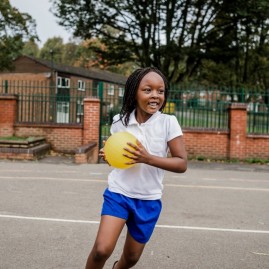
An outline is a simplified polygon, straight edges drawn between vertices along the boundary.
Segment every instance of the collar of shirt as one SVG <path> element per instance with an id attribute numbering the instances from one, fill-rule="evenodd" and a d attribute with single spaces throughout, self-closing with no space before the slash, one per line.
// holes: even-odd
<path id="1" fill-rule="evenodd" d="M 133 110 L 133 111 L 130 115 L 129 125 L 140 125 L 137 121 L 135 115 L 135 110 Z M 161 113 L 162 112 L 158 111 L 152 115 L 146 122 L 141 124 L 141 125 L 148 124 L 149 124 L 158 117 Z"/>

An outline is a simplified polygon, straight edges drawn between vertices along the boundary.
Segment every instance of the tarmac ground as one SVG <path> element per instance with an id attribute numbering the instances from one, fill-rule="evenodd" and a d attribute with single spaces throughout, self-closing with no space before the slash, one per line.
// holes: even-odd
<path id="1" fill-rule="evenodd" d="M 183 174 L 166 172 L 164 182 L 163 209 L 156 228 L 139 262 L 134 268 L 139 269 L 269 269 L 269 164 L 259 165 L 195 162 L 190 160 L 187 172 Z M 83 269 L 97 232 L 103 198 L 102 194 L 107 185 L 107 175 L 112 168 L 105 164 L 90 164 L 76 165 L 71 158 L 48 157 L 39 161 L 16 161 L 0 160 L 0 269 Z M 120 256 L 124 242 L 126 232 L 125 228 L 113 253 L 103 268 L 111 269 L 113 264 Z"/>

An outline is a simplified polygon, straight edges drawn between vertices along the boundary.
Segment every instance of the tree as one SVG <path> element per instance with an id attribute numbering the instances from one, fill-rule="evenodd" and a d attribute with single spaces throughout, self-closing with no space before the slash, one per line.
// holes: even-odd
<path id="1" fill-rule="evenodd" d="M 47 40 L 43 46 L 40 51 L 40 58 L 53 61 L 53 62 L 58 63 L 63 63 L 63 58 L 64 48 L 63 39 L 60 37 L 54 37 L 47 39 Z"/>
<path id="2" fill-rule="evenodd" d="M 141 66 L 155 66 L 159 68 L 167 75 L 170 80 L 177 81 L 192 76 L 195 71 L 200 64 L 205 43 L 205 35 L 212 27 L 212 22 L 219 7 L 215 0 L 202 1 L 196 0 L 177 1 L 179 0 L 152 0 L 148 1 L 142 0 L 106 0 L 98 1 L 54 0 L 54 14 L 60 19 L 60 25 L 73 30 L 74 35 L 87 39 L 94 37 L 98 37 L 106 46 L 107 50 L 102 52 L 105 58 L 112 64 L 117 64 L 135 60 Z"/>
<path id="3" fill-rule="evenodd" d="M 37 57 L 39 56 L 39 48 L 38 46 L 33 39 L 30 40 L 24 43 L 23 49 L 22 50 L 22 54 L 30 56 Z"/>
<path id="4" fill-rule="evenodd" d="M 35 30 L 35 23 L 29 14 L 25 13 L 21 13 L 15 8 L 10 5 L 9 0 L 1 0 L 0 3 L 0 65 L 0 70 L 8 69 L 12 69 L 12 62 L 20 53 L 24 45 L 23 41 L 30 38 L 37 39 L 37 36 Z"/>
<path id="5" fill-rule="evenodd" d="M 255 80 L 266 80 L 263 72 L 254 70 L 254 66 L 265 63 L 268 58 L 266 45 L 268 41 L 269 13 L 269 2 L 265 0 L 237 0 L 233 1 L 199 0 L 105 0 L 52 0 L 55 14 L 59 19 L 61 25 L 72 30 L 75 36 L 85 39 L 98 38 L 104 45 L 104 49 L 95 50 L 107 61 L 107 66 L 120 64 L 131 61 L 135 62 L 140 66 L 155 66 L 161 69 L 170 80 L 175 82 L 195 79 L 199 79 L 202 69 L 215 66 L 212 70 L 217 70 L 219 64 L 222 71 L 227 70 L 226 79 L 232 73 L 231 80 L 227 83 L 235 86 L 243 84 L 256 84 Z M 203 75 L 210 73 L 206 71 Z"/>

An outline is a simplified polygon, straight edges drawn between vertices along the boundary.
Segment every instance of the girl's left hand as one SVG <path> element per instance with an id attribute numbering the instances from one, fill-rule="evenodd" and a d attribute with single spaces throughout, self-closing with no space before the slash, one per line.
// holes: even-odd
<path id="1" fill-rule="evenodd" d="M 148 161 L 151 155 L 150 155 L 142 144 L 137 139 L 136 144 L 131 143 L 127 143 L 129 147 L 125 147 L 124 149 L 127 153 L 122 155 L 124 155 L 124 156 L 130 159 L 130 160 L 131 161 L 126 164 L 144 163 L 148 163 Z"/>

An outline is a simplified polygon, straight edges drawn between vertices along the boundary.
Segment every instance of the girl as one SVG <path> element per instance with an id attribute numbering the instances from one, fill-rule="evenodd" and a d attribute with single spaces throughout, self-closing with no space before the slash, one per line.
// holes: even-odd
<path id="1" fill-rule="evenodd" d="M 187 154 L 184 147 L 181 129 L 175 116 L 167 115 L 161 113 L 166 103 L 169 89 L 167 80 L 157 68 L 148 67 L 134 71 L 127 80 L 123 100 L 123 105 L 119 115 L 114 116 L 111 128 L 111 133 L 122 131 L 128 131 L 137 137 L 137 144 L 127 143 L 132 149 L 125 147 L 126 155 L 130 160 L 127 164 L 136 164 L 128 169 L 113 169 L 108 178 L 108 187 L 104 193 L 104 200 L 98 233 L 93 247 L 87 260 L 86 269 L 101 269 L 112 253 L 125 223 L 128 229 L 122 254 L 119 260 L 114 263 L 113 269 L 125 269 L 133 267 L 138 261 L 146 244 L 150 238 L 160 214 L 162 206 L 161 201 L 163 186 L 164 170 L 180 173 L 186 172 L 187 166 Z M 100 155 L 105 159 L 104 152 L 100 149 Z M 168 148 L 172 157 L 167 157 Z"/>

